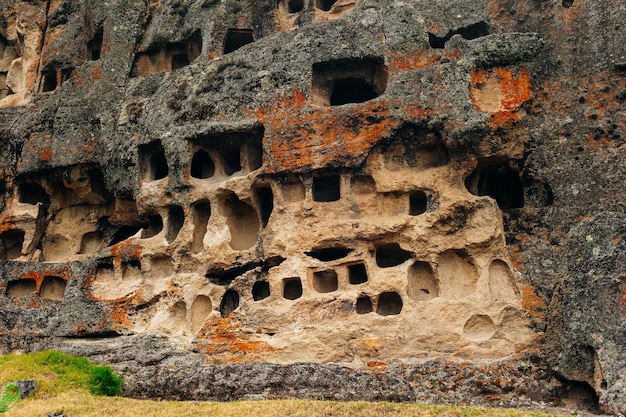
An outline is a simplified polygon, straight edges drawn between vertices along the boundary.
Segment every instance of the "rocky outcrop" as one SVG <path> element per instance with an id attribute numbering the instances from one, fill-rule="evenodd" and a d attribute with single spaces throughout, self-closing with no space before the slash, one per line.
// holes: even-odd
<path id="1" fill-rule="evenodd" d="M 1 220 L 0 350 L 60 348 L 116 363 L 119 370 L 133 370 L 126 383 L 129 395 L 193 399 L 291 396 L 311 398 L 465 401 L 515 403 L 515 398 L 549 400 L 579 389 L 608 412 L 623 413 L 626 312 L 624 274 L 624 109 L 626 52 L 618 34 L 625 11 L 616 1 L 519 2 L 515 0 L 431 1 L 199 1 L 126 2 L 1 0 L 0 41 Z M 150 339 L 153 360 L 145 363 L 140 352 L 124 358 L 115 349 Z M 502 383 L 503 375 L 515 375 L 514 382 Z"/>

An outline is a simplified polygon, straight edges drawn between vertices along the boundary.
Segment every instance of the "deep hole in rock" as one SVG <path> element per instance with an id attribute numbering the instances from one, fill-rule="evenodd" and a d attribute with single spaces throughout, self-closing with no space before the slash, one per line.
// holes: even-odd
<path id="1" fill-rule="evenodd" d="M 155 141 L 148 144 L 142 145 L 139 146 L 139 151 L 140 167 L 143 181 L 150 181 L 162 179 L 168 176 L 169 171 L 164 149 L 160 141 Z"/>
<path id="2" fill-rule="evenodd" d="M 235 310 L 239 307 L 239 296 L 238 292 L 232 289 L 227 290 L 222 298 L 220 305 L 220 313 L 222 318 L 226 318 Z"/>
<path id="3" fill-rule="evenodd" d="M 172 71 L 187 66 L 192 62 L 200 55 L 202 48 L 202 35 L 201 30 L 196 30 L 186 41 L 166 44 L 157 44 L 151 47 L 151 49 L 142 51 L 135 54 L 129 77 L 143 77 L 155 73 Z"/>
<path id="4" fill-rule="evenodd" d="M 301 11 L 304 7 L 304 0 L 288 0 L 287 3 L 287 9 L 288 13 L 297 13 Z"/>
<path id="5" fill-rule="evenodd" d="M 394 267 L 403 263 L 407 260 L 411 258 L 411 253 L 402 249 L 398 243 L 390 243 L 386 244 L 380 245 L 376 247 L 376 261 L 378 266 L 382 268 Z"/>
<path id="6" fill-rule="evenodd" d="M 266 227 L 271 216 L 274 206 L 274 199 L 272 190 L 270 186 L 264 186 L 256 189 L 255 194 L 258 206 L 260 218 L 261 218 L 262 227 Z"/>
<path id="7" fill-rule="evenodd" d="M 88 43 L 87 49 L 89 54 L 90 60 L 94 61 L 100 59 L 102 46 L 103 42 L 103 28 L 101 27 L 97 29 L 97 30 L 92 39 Z"/>
<path id="8" fill-rule="evenodd" d="M 332 7 L 337 1 L 338 0 L 316 0 L 316 7 L 324 11 L 329 11 Z"/>
<path id="9" fill-rule="evenodd" d="M 209 200 L 202 200 L 193 204 L 191 208 L 192 214 L 192 219 L 194 227 L 191 248 L 192 253 L 200 253 L 204 248 L 203 240 L 207 230 L 207 226 L 211 215 L 211 208 Z"/>
<path id="10" fill-rule="evenodd" d="M 356 285 L 364 283 L 368 281 L 367 269 L 364 263 L 356 263 L 358 264 L 349 265 L 348 268 L 349 284 Z"/>
<path id="11" fill-rule="evenodd" d="M 50 92 L 56 90 L 57 86 L 57 74 L 55 69 L 47 69 L 42 72 L 41 85 L 40 92 Z"/>
<path id="12" fill-rule="evenodd" d="M 172 71 L 182 68 L 189 65 L 190 63 L 188 55 L 185 53 L 181 53 L 183 54 L 178 54 L 172 55 L 171 62 Z"/>
<path id="13" fill-rule="evenodd" d="M 223 165 L 224 173 L 229 176 L 233 174 L 242 170 L 241 163 L 241 152 L 239 147 L 233 147 L 235 148 L 225 149 L 223 156 Z"/>
<path id="14" fill-rule="evenodd" d="M 219 285 L 228 285 L 237 277 L 242 275 L 246 272 L 254 269 L 264 264 L 261 262 L 252 262 L 244 265 L 233 267 L 228 269 L 218 268 L 211 269 L 207 271 L 206 276 L 211 283 Z"/>
<path id="15" fill-rule="evenodd" d="M 166 238 L 167 242 L 170 243 L 174 241 L 178 235 L 184 223 L 185 217 L 184 211 L 182 207 L 177 205 L 171 205 L 168 209 L 167 227 Z"/>
<path id="16" fill-rule="evenodd" d="M 292 278 L 287 278 L 283 279 L 283 296 L 285 299 L 294 300 L 299 298 L 303 295 L 303 290 L 302 283 L 299 277 L 294 277 Z"/>
<path id="17" fill-rule="evenodd" d="M 140 226 L 131 226 L 127 225 L 125 226 L 121 226 L 115 233 L 112 238 L 110 242 L 107 246 L 112 246 L 117 244 L 133 236 L 143 228 Z"/>
<path id="18" fill-rule="evenodd" d="M 480 164 L 465 180 L 465 185 L 469 192 L 475 195 L 482 196 L 487 195 L 495 199 L 501 210 L 520 208 L 524 207 L 524 192 L 523 185 L 518 172 L 505 163 L 492 163 L 487 162 Z"/>
<path id="19" fill-rule="evenodd" d="M 40 290 L 40 296 L 47 299 L 54 300 L 61 300 L 64 296 L 67 283 L 66 280 L 56 276 L 44 276 Z"/>
<path id="20" fill-rule="evenodd" d="M 313 178 L 313 200 L 320 202 L 331 202 L 339 200 L 341 196 L 340 189 L 341 178 L 337 173 L 336 175 L 331 175 L 317 176 Z"/>
<path id="21" fill-rule="evenodd" d="M 444 38 L 437 36 L 432 33 L 428 32 L 430 47 L 436 49 L 444 49 L 446 42 L 451 39 L 454 35 L 459 34 L 466 40 L 470 40 L 489 35 L 490 31 L 489 26 L 486 22 L 481 21 L 462 28 L 449 31 Z"/>
<path id="22" fill-rule="evenodd" d="M 206 179 L 212 177 L 215 173 L 215 166 L 214 162 L 208 153 L 205 150 L 201 149 L 194 153 L 191 164 L 190 174 L 194 178 L 202 179 Z"/>
<path id="23" fill-rule="evenodd" d="M 192 304 L 191 311 L 191 327 L 193 332 L 196 333 L 202 328 L 207 318 L 212 311 L 212 303 L 211 299 L 207 296 L 203 295 L 198 295 L 194 300 Z"/>
<path id="24" fill-rule="evenodd" d="M 266 281 L 258 281 L 253 284 L 252 290 L 253 300 L 258 301 L 262 300 L 270 296 L 270 284 Z"/>
<path id="25" fill-rule="evenodd" d="M 9 281 L 7 284 L 6 291 L 6 295 L 10 297 L 22 297 L 36 292 L 36 281 L 33 279 L 19 279 L 21 280 Z"/>
<path id="26" fill-rule="evenodd" d="M 24 241 L 25 232 L 21 230 L 17 229 L 13 229 L 0 234 L 0 259 L 16 259 L 20 257 Z"/>
<path id="27" fill-rule="evenodd" d="M 325 262 L 330 261 L 337 260 L 345 257 L 352 252 L 352 249 L 344 247 L 339 246 L 335 247 L 320 248 L 314 249 L 308 252 L 305 252 L 307 255 Z"/>
<path id="28" fill-rule="evenodd" d="M 401 298 L 399 294 L 395 292 L 384 292 L 379 295 L 377 304 L 376 313 L 383 316 L 400 314 L 403 307 L 403 303 Z"/>
<path id="29" fill-rule="evenodd" d="M 562 6 L 568 8 L 572 7 L 574 3 L 574 0 L 562 0 Z"/>
<path id="30" fill-rule="evenodd" d="M 36 204 L 41 203 L 47 208 L 50 204 L 50 198 L 46 192 L 40 184 L 36 183 L 29 182 L 19 183 L 17 189 L 18 193 L 18 201 L 21 203 Z"/>
<path id="31" fill-rule="evenodd" d="M 420 261 L 416 261 L 410 268 L 408 272 L 407 295 L 412 299 L 416 301 L 428 301 L 439 296 L 439 291 L 438 282 L 432 268 L 428 262 Z"/>
<path id="32" fill-rule="evenodd" d="M 357 297 L 356 304 L 356 310 L 357 314 L 365 314 L 373 312 L 373 307 L 372 302 L 369 296 L 365 295 L 364 295 Z"/>
<path id="33" fill-rule="evenodd" d="M 422 214 L 426 212 L 427 208 L 428 199 L 424 191 L 416 191 L 409 196 L 409 215 L 414 216 Z"/>
<path id="34" fill-rule="evenodd" d="M 338 280 L 337 273 L 333 270 L 325 270 L 323 271 L 317 271 L 313 272 L 312 279 L 312 285 L 315 290 L 320 293 L 327 293 L 335 291 L 338 289 Z"/>
<path id="35" fill-rule="evenodd" d="M 224 203 L 228 226 L 230 231 L 231 237 L 230 245 L 233 250 L 243 250 L 248 249 L 256 244 L 258 237 L 258 233 L 261 225 L 256 210 L 248 204 L 240 200 L 235 194 L 231 194 L 225 199 Z"/>
<path id="36" fill-rule="evenodd" d="M 141 239 L 146 239 L 155 236 L 162 231 L 163 227 L 163 221 L 162 217 L 158 214 L 152 214 L 146 216 L 148 222 L 148 226 L 142 230 Z"/>
<path id="37" fill-rule="evenodd" d="M 229 28 L 226 32 L 224 43 L 224 48 L 223 53 L 226 54 L 230 53 L 250 43 L 254 42 L 254 35 L 252 29 L 243 29 Z"/>
<path id="38" fill-rule="evenodd" d="M 387 70 L 381 57 L 368 57 L 361 59 L 339 60 L 313 64 L 312 96 L 314 103 L 327 106 L 334 106 L 352 103 L 361 103 L 375 98 L 383 94 L 386 88 L 387 80 Z"/>
<path id="39" fill-rule="evenodd" d="M 241 164 L 249 171 L 253 171 L 258 169 L 262 166 L 263 160 L 263 152 L 262 145 L 260 141 L 248 141 L 243 148 L 244 152 L 244 160 Z"/>

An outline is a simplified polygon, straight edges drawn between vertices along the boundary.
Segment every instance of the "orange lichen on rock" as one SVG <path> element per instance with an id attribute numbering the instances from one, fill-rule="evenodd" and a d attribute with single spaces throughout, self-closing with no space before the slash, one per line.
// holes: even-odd
<path id="1" fill-rule="evenodd" d="M 547 307 L 545 303 L 535 292 L 534 288 L 530 286 L 525 285 L 521 285 L 520 289 L 522 297 L 522 308 L 531 314 L 533 317 L 542 318 L 544 317 L 544 311 Z"/>
<path id="2" fill-rule="evenodd" d="M 217 355 L 225 354 L 226 360 L 234 363 L 254 360 L 254 356 L 267 352 L 270 352 L 274 350 L 270 345 L 262 341 L 249 340 L 247 335 L 237 331 L 238 325 L 233 325 L 229 319 L 217 318 L 207 322 L 198 335 L 198 339 L 203 339 L 202 345 L 209 356 L 214 357 Z"/>
<path id="3" fill-rule="evenodd" d="M 389 66 L 390 71 L 394 72 L 425 68 L 433 65 L 439 63 L 442 57 L 445 57 L 451 59 L 458 59 L 460 56 L 460 50 L 456 49 L 454 51 L 442 50 L 426 50 L 423 48 L 415 54 L 397 56 L 393 57 Z"/>
<path id="4" fill-rule="evenodd" d="M 373 360 L 375 361 L 368 361 L 366 365 L 366 370 L 382 370 L 386 369 L 388 364 L 386 362 Z"/>
<path id="5" fill-rule="evenodd" d="M 35 281 L 36 285 L 36 292 L 40 291 L 42 283 L 45 277 L 51 276 L 58 277 L 66 281 L 70 280 L 69 279 L 70 273 L 68 267 L 57 267 L 35 272 L 31 271 L 23 272 L 20 274 L 19 270 L 14 270 L 13 275 L 19 275 L 21 279 L 31 279 Z"/>

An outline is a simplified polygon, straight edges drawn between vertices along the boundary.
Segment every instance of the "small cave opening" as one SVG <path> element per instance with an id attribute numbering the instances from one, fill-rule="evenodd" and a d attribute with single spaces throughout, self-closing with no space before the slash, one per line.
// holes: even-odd
<path id="1" fill-rule="evenodd" d="M 324 11 L 330 11 L 333 6 L 337 1 L 338 0 L 316 0 L 316 7 Z"/>
<path id="2" fill-rule="evenodd" d="M 403 302 L 401 296 L 396 292 L 391 291 L 389 292 L 384 292 L 379 295 L 377 304 L 376 313 L 383 316 L 394 315 L 400 314 L 402 310 L 403 306 Z"/>
<path id="3" fill-rule="evenodd" d="M 428 33 L 430 48 L 437 49 L 444 49 L 446 42 L 451 39 L 455 35 L 460 34 L 465 40 L 470 40 L 489 35 L 490 31 L 489 25 L 484 20 L 471 25 L 450 31 L 443 37 L 436 36 L 432 33 Z"/>
<path id="4" fill-rule="evenodd" d="M 258 169 L 262 166 L 263 162 L 263 151 L 261 141 L 253 140 L 255 141 L 249 141 L 245 144 L 243 148 L 244 154 L 244 159 L 243 164 L 245 168 L 249 171 L 254 171 Z"/>
<path id="5" fill-rule="evenodd" d="M 362 295 L 357 298 L 356 303 L 356 310 L 357 314 L 367 314 L 373 312 L 373 305 L 371 300 L 369 296 L 365 295 Z"/>
<path id="6" fill-rule="evenodd" d="M 142 226 L 136 225 L 124 225 L 119 228 L 114 234 L 110 242 L 107 246 L 112 246 L 117 244 L 133 236 L 142 229 Z"/>
<path id="7" fill-rule="evenodd" d="M 95 61 L 100 59 L 103 42 L 103 28 L 99 27 L 92 38 L 88 43 L 87 47 L 90 60 Z"/>
<path id="8" fill-rule="evenodd" d="M 244 28 L 241 29 L 237 28 L 231 28 L 227 29 L 224 41 L 223 54 L 225 55 L 235 51 L 246 45 L 254 42 L 254 34 L 252 29 Z"/>
<path id="9" fill-rule="evenodd" d="M 317 248 L 307 252 L 305 252 L 306 255 L 325 262 L 337 260 L 345 257 L 354 250 L 353 249 L 340 246 L 335 247 Z"/>
<path id="10" fill-rule="evenodd" d="M 196 333 L 201 330 L 206 320 L 212 311 L 213 307 L 211 299 L 205 295 L 198 295 L 194 300 L 192 304 L 191 311 L 191 328 L 194 333 Z"/>
<path id="11" fill-rule="evenodd" d="M 303 293 L 303 289 L 301 279 L 298 277 L 287 278 L 283 279 L 283 297 L 289 300 L 293 300 L 297 299 L 301 297 Z"/>
<path id="12" fill-rule="evenodd" d="M 312 285 L 315 290 L 320 293 L 327 293 L 335 291 L 338 289 L 338 279 L 336 271 L 332 270 L 324 270 L 322 271 L 317 271 L 313 272 L 312 279 Z"/>
<path id="13" fill-rule="evenodd" d="M 24 231 L 17 229 L 12 229 L 0 234 L 0 259 L 8 260 L 20 258 L 24 241 L 25 233 Z"/>
<path id="14" fill-rule="evenodd" d="M 26 182 L 22 183 L 19 183 L 17 188 L 18 200 L 20 203 L 35 204 L 42 203 L 44 207 L 48 207 L 50 204 L 50 198 L 44 189 L 40 184 L 32 182 Z"/>
<path id="15" fill-rule="evenodd" d="M 257 243 L 259 230 L 261 225 L 256 210 L 248 204 L 242 201 L 234 194 L 230 194 L 224 201 L 225 210 L 227 219 L 227 223 L 231 236 L 230 247 L 235 250 L 242 250 L 249 249 Z"/>
<path id="16" fill-rule="evenodd" d="M 222 318 L 226 318 L 235 310 L 239 307 L 239 298 L 240 300 L 239 294 L 236 290 L 228 289 L 224 294 L 221 301 L 220 306 L 220 313 Z"/>
<path id="17" fill-rule="evenodd" d="M 183 53 L 179 54 L 176 54 L 172 55 L 171 59 L 171 63 L 172 71 L 188 66 L 190 63 L 189 57 L 187 53 Z"/>
<path id="18" fill-rule="evenodd" d="M 168 177 L 169 171 L 165 151 L 160 141 L 152 141 L 154 142 L 139 146 L 139 155 L 141 175 L 143 181 L 151 181 L 158 180 Z"/>
<path id="19" fill-rule="evenodd" d="M 388 243 L 376 247 L 376 262 L 379 267 L 384 268 L 392 267 L 400 265 L 406 261 L 411 258 L 411 253 L 401 248 L 398 243 Z"/>
<path id="20" fill-rule="evenodd" d="M 250 263 L 239 266 L 236 266 L 228 269 L 218 268 L 211 268 L 205 275 L 212 284 L 221 285 L 230 285 L 234 279 L 242 275 L 247 272 L 256 268 L 260 263 Z"/>
<path id="21" fill-rule="evenodd" d="M 241 161 L 241 151 L 238 146 L 234 146 L 234 147 L 224 150 L 223 157 L 223 166 L 224 174 L 229 176 L 233 174 L 242 170 Z"/>
<path id="22" fill-rule="evenodd" d="M 191 247 L 191 252 L 195 254 L 202 252 L 204 248 L 203 240 L 207 230 L 207 226 L 211 215 L 211 208 L 209 200 L 202 200 L 195 203 L 191 206 L 193 226 L 194 226 Z"/>
<path id="23" fill-rule="evenodd" d="M 297 13 L 303 10 L 304 6 L 304 0 L 288 0 L 286 1 L 287 9 L 288 13 Z"/>
<path id="24" fill-rule="evenodd" d="M 427 211 L 428 199 L 426 193 L 422 191 L 417 191 L 410 194 L 409 199 L 409 215 L 416 216 L 424 213 Z"/>
<path id="25" fill-rule="evenodd" d="M 416 261 L 410 268 L 408 272 L 407 289 L 407 295 L 412 299 L 416 301 L 427 301 L 439 296 L 439 289 L 438 282 L 432 268 L 428 262 L 420 261 Z"/>
<path id="26" fill-rule="evenodd" d="M 269 282 L 265 281 L 258 281 L 253 284 L 252 291 L 253 301 L 259 301 L 268 298 L 270 295 L 270 287 Z"/>
<path id="27" fill-rule="evenodd" d="M 357 285 L 365 283 L 368 281 L 368 276 L 366 267 L 364 262 L 353 264 L 348 266 L 348 271 L 349 283 L 353 285 Z"/>
<path id="28" fill-rule="evenodd" d="M 33 279 L 18 279 L 20 280 L 8 281 L 6 289 L 6 296 L 17 298 L 26 296 L 36 292 L 36 281 Z"/>
<path id="29" fill-rule="evenodd" d="M 333 175 L 317 176 L 313 178 L 313 189 L 312 187 L 313 200 L 319 202 L 331 202 L 339 200 L 341 196 L 340 189 L 341 177 L 337 174 Z"/>
<path id="30" fill-rule="evenodd" d="M 160 233 L 163 229 L 163 221 L 162 217 L 158 214 L 151 214 L 146 216 L 148 223 L 147 227 L 144 228 L 141 233 L 141 239 L 147 239 L 155 236 Z"/>
<path id="31" fill-rule="evenodd" d="M 215 165 L 213 160 L 210 156 L 204 149 L 200 149 L 194 153 L 192 159 L 190 173 L 193 178 L 204 179 L 210 178 L 214 176 L 215 172 Z"/>
<path id="32" fill-rule="evenodd" d="M 184 223 L 185 217 L 184 210 L 181 206 L 177 205 L 171 205 L 168 209 L 166 239 L 169 244 L 174 241 L 178 235 Z"/>
<path id="33" fill-rule="evenodd" d="M 522 182 L 518 172 L 510 167 L 507 163 L 479 163 L 477 168 L 466 178 L 465 185 L 468 191 L 473 194 L 479 196 L 483 196 L 487 195 L 495 200 L 501 210 L 520 208 L 524 207 L 524 190 Z"/>
<path id="34" fill-rule="evenodd" d="M 260 187 L 255 190 L 255 195 L 261 221 L 262 227 L 265 228 L 268 223 L 274 208 L 274 198 L 271 186 L 266 186 Z"/>
<path id="35" fill-rule="evenodd" d="M 44 276 L 40 290 L 40 297 L 51 300 L 57 301 L 62 299 L 65 293 L 67 281 L 59 277 L 55 276 Z"/>
<path id="36" fill-rule="evenodd" d="M 42 72 L 41 79 L 41 83 L 40 92 L 51 92 L 57 89 L 57 72 L 55 68 L 50 68 L 46 69 Z"/>
<path id="37" fill-rule="evenodd" d="M 385 92 L 387 81 L 387 70 L 381 57 L 366 57 L 368 58 L 330 61 L 313 64 L 312 97 L 314 103 L 325 106 L 337 106 L 352 103 L 362 103 L 378 97 Z"/>

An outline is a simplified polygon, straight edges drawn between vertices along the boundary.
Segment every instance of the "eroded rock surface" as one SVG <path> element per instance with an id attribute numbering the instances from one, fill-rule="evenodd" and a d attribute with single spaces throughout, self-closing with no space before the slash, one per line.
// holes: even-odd
<path id="1" fill-rule="evenodd" d="M 624 152 L 626 63 L 621 26 L 626 12 L 618 1 L 519 2 L 515 0 L 430 1 L 314 0 L 125 2 L 0 0 L 0 108 L 2 213 L 0 219 L 0 352 L 55 347 L 115 363 L 128 376 L 125 389 L 130 395 L 198 399 L 290 397 L 443 401 L 522 405 L 541 400 L 579 407 L 576 398 L 599 404 L 606 412 L 625 412 L 626 285 L 624 281 Z"/>

